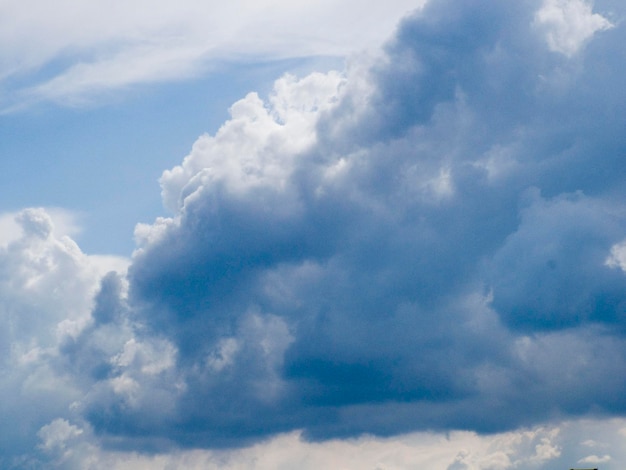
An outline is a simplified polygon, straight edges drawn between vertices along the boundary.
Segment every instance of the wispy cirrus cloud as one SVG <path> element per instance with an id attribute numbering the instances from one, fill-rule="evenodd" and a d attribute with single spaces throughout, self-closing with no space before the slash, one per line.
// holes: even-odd
<path id="1" fill-rule="evenodd" d="M 134 85 L 188 78 L 206 72 L 214 61 L 254 61 L 298 57 L 331 55 L 340 56 L 380 43 L 393 29 L 398 19 L 407 12 L 420 7 L 423 2 L 396 0 L 382 4 L 374 2 L 360 3 L 349 0 L 328 0 L 317 2 L 290 2 L 279 0 L 260 2 L 239 1 L 226 3 L 185 0 L 175 3 L 159 1 L 102 2 L 98 0 L 79 3 L 61 0 L 53 2 L 4 2 L 0 7 L 0 76 L 4 90 L 2 104 L 4 110 L 17 109 L 41 101 L 52 101 L 65 105 L 79 105 L 91 102 L 104 94 Z"/>

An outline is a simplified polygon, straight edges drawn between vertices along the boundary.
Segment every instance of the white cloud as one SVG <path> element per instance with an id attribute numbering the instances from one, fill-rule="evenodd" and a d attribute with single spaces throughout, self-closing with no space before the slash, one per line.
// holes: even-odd
<path id="1" fill-rule="evenodd" d="M 578 463 L 585 464 L 598 464 L 610 462 L 612 460 L 610 455 L 596 456 L 598 455 L 591 455 L 579 460 Z"/>
<path id="2" fill-rule="evenodd" d="M 89 322 L 93 303 L 93 296 L 98 289 L 100 280 L 109 266 L 84 254 L 67 234 L 78 230 L 73 214 L 59 210 L 52 210 L 53 217 L 45 209 L 37 208 L 11 215 L 14 221 L 10 225 L 14 230 L 0 249 L 0 412 L 0 439 L 4 455 L 0 459 L 0 466 L 10 469 L 12 460 L 21 452 L 32 452 L 35 448 L 36 433 L 39 427 L 54 419 L 48 426 L 41 429 L 40 435 L 45 451 L 64 454 L 67 440 L 80 435 L 79 429 L 67 422 L 70 404 L 81 395 L 80 388 L 68 372 L 59 370 L 59 347 L 70 338 L 77 336 Z M 126 265 L 127 261 L 118 260 L 115 265 Z M 10 219 L 5 215 L 3 223 Z"/>
<path id="3" fill-rule="evenodd" d="M 28 330 L 34 331 L 32 338 L 40 340 L 49 335 L 42 332 L 48 329 L 48 321 L 75 320 L 88 314 L 91 306 L 91 296 L 95 291 L 100 276 L 105 274 L 92 264 L 89 257 L 82 253 L 74 241 L 68 235 L 57 235 L 54 222 L 44 209 L 25 209 L 14 218 L 21 228 L 19 237 L 9 242 L 0 252 L 3 259 L 2 268 L 3 278 L 0 288 L 3 292 L 2 302 L 5 319 L 13 317 L 11 330 L 17 341 L 23 341 L 30 337 L 24 332 Z M 20 333 L 18 325 L 22 325 L 25 331 Z"/>
<path id="4" fill-rule="evenodd" d="M 607 258 L 605 262 L 606 265 L 612 268 L 619 268 L 626 272 L 626 241 L 623 241 L 617 244 L 616 244 L 611 247 L 610 254 Z"/>
<path id="5" fill-rule="evenodd" d="M 325 74 L 315 73 L 299 80 L 288 75 L 276 81 L 274 92 L 266 105 L 256 93 L 251 93 L 245 98 L 235 103 L 230 109 L 231 119 L 222 126 L 214 137 L 206 135 L 199 138 L 194 145 L 191 154 L 186 157 L 181 165 L 164 172 L 161 181 L 164 205 L 172 212 L 179 213 L 186 200 L 201 197 L 200 191 L 221 187 L 230 193 L 243 195 L 259 189 L 268 188 L 289 191 L 288 183 L 297 155 L 313 145 L 316 140 L 315 126 L 319 115 L 329 110 L 339 100 L 339 90 L 345 80 L 337 71 Z M 290 210 L 285 200 L 282 207 L 273 209 Z M 150 239 L 155 235 L 143 235 Z"/>
<path id="6" fill-rule="evenodd" d="M 28 209 L 24 212 L 9 212 L 0 214 L 0 247 L 7 248 L 9 244 L 17 241 L 25 235 L 24 227 L 20 219 L 24 219 L 24 214 L 31 214 L 35 216 L 32 223 L 36 223 L 37 218 L 43 220 L 44 227 L 47 226 L 49 219 L 51 235 L 58 240 L 67 240 L 77 236 L 82 232 L 81 215 L 58 207 L 47 207 L 43 208 Z M 124 257 L 109 255 L 86 255 L 90 263 L 98 272 L 103 274 L 110 271 L 124 273 L 130 263 L 130 259 Z"/>
<path id="7" fill-rule="evenodd" d="M 546 39 L 550 48 L 567 56 L 572 56 L 597 32 L 612 28 L 613 24 L 603 16 L 592 11 L 592 5 L 586 0 L 544 0 L 543 6 L 536 14 L 535 21 L 545 29 Z"/>
<path id="8" fill-rule="evenodd" d="M 624 421 L 571 421 L 552 427 L 542 427 L 483 436 L 471 432 L 433 433 L 413 433 L 387 439 L 368 436 L 353 439 L 335 440 L 318 443 L 304 441 L 298 431 L 280 435 L 270 440 L 240 450 L 175 450 L 153 454 L 143 454 L 126 451 L 110 451 L 99 446 L 91 430 L 61 419 L 57 419 L 42 428 L 39 434 L 41 445 L 47 452 L 58 457 L 53 468 L 91 468 L 95 470 L 156 469 L 183 468 L 187 469 L 230 470 L 246 469 L 255 470 L 287 470 L 291 469 L 314 470 L 321 468 L 400 470 L 411 468 L 427 468 L 431 470 L 545 470 L 556 468 L 570 468 L 574 462 L 593 465 L 604 464 L 603 469 L 618 470 L 619 466 L 610 466 L 617 460 L 606 455 L 579 458 L 575 440 L 580 437 L 590 437 L 598 429 L 609 428 L 611 433 Z M 536 450 L 538 445 L 558 448 L 563 455 L 553 452 L 547 455 Z M 621 457 L 625 454 L 619 447 L 623 442 L 612 442 Z"/>
<path id="9" fill-rule="evenodd" d="M 73 237 L 79 234 L 82 230 L 80 224 L 80 215 L 61 208 L 52 207 L 42 208 L 52 222 L 52 229 L 56 237 L 61 237 L 66 236 Z M 20 217 L 20 212 L 10 212 L 0 214 L 0 246 L 6 246 L 11 242 L 17 240 L 23 234 L 22 225 L 16 220 Z"/>
<path id="10" fill-rule="evenodd" d="M 101 93 L 135 84 L 188 78 L 206 70 L 214 60 L 239 61 L 322 55 L 345 55 L 360 49 L 379 45 L 392 31 L 401 16 L 419 7 L 424 1 L 394 0 L 387 2 L 358 2 L 354 0 L 334 0 L 295 2 L 280 0 L 222 2 L 193 0 L 148 2 L 144 0 L 114 1 L 93 0 L 78 3 L 67 0 L 49 2 L 27 1 L 5 1 L 0 6 L 0 77 L 10 86 L 16 99 L 0 104 L 5 110 L 18 108 L 39 100 L 51 100 L 64 104 L 79 105 L 98 97 Z"/>
<path id="11" fill-rule="evenodd" d="M 11 213 L 5 213 L 0 216 L 0 245 L 5 246 L 11 242 L 19 238 L 22 232 L 21 225 L 14 219 L 17 214 Z"/>
<path id="12" fill-rule="evenodd" d="M 168 81 L 193 77 L 203 70 L 205 50 L 195 45 L 182 44 L 177 47 L 176 40 L 166 39 L 163 43 L 143 44 L 127 48 L 110 57 L 106 56 L 90 63 L 79 63 L 68 68 L 62 74 L 20 92 L 24 105 L 41 100 L 50 100 L 66 106 L 78 106 L 89 104 L 91 99 L 98 98 L 101 93 L 138 84 Z"/>
<path id="13" fill-rule="evenodd" d="M 83 433 L 83 430 L 63 419 L 56 419 L 49 424 L 42 427 L 38 433 L 38 435 L 42 441 L 42 447 L 47 450 L 51 450 L 56 448 L 63 449 L 67 447 L 68 441 L 79 436 Z"/>

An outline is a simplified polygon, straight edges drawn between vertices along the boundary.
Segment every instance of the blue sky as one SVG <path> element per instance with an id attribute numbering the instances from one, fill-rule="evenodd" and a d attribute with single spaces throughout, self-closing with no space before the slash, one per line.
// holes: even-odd
<path id="1" fill-rule="evenodd" d="M 0 465 L 4 468 L 302 468 L 487 470 L 593 467 L 617 470 L 626 459 L 626 335 L 626 208 L 624 204 L 624 6 L 609 0 L 492 0 L 366 3 L 334 0 L 295 4 L 280 0 L 222 5 L 194 1 L 71 4 L 58 0 L 55 5 L 8 1 L 0 6 L 0 142 L 4 196 L 0 210 Z"/>

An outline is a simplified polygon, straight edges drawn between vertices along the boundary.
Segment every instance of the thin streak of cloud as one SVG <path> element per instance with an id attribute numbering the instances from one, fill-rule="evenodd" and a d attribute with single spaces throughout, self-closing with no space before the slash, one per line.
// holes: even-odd
<path id="1" fill-rule="evenodd" d="M 328 55 L 341 56 L 379 44 L 393 29 L 398 19 L 407 12 L 420 7 L 423 1 L 395 0 L 381 4 L 374 2 L 364 4 L 349 0 L 328 0 L 321 2 L 289 2 L 282 0 L 261 3 L 245 1 L 222 3 L 187 0 L 180 2 L 103 2 L 99 0 L 79 3 L 60 0 L 49 4 L 37 2 L 5 2 L 0 7 L 0 73 L 11 92 L 0 106 L 5 113 L 22 109 L 40 101 L 51 100 L 61 104 L 82 105 L 89 103 L 104 93 L 137 84 L 185 79 L 207 70 L 214 60 L 242 61 Z"/>

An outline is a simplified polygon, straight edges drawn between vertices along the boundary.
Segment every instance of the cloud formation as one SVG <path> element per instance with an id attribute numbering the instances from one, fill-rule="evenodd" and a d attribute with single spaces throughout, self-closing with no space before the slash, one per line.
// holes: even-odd
<path id="1" fill-rule="evenodd" d="M 289 441 L 298 430 L 311 441 L 371 435 L 382 437 L 431 430 L 448 432 L 456 430 L 479 433 L 502 433 L 488 451 L 459 451 L 431 468 L 545 468 L 566 458 L 561 450 L 578 448 L 578 433 L 562 434 L 552 422 L 591 417 L 625 415 L 626 301 L 624 167 L 623 27 L 607 19 L 604 3 L 539 1 L 433 0 L 420 12 L 404 20 L 380 56 L 353 59 L 345 71 L 279 79 L 267 101 L 252 92 L 231 107 L 231 117 L 214 136 L 201 135 L 182 164 L 162 174 L 163 203 L 173 215 L 136 227 L 137 248 L 127 273 L 85 274 L 89 262 L 72 243 L 53 238 L 49 219 L 42 211 L 27 211 L 19 218 L 24 236 L 6 247 L 6 284 L 22 279 L 9 305 L 29 306 L 38 297 L 21 293 L 35 286 L 68 286 L 50 308 L 49 321 L 13 322 L 5 345 L 19 344 L 4 390 L 11 394 L 35 371 L 62 383 L 71 399 L 52 400 L 25 434 L 24 449 L 38 441 L 41 454 L 70 462 L 70 449 L 93 455 L 93 446 L 150 453 L 171 448 L 241 448 L 275 436 Z M 585 454 L 567 451 L 580 462 L 614 462 L 612 454 L 586 439 Z M 39 310 L 22 307 L 19 318 L 34 318 Z M 54 338 L 51 325 L 62 331 Z"/>
<path id="2" fill-rule="evenodd" d="M 267 103 L 252 93 L 231 107 L 232 118 L 213 136 L 201 136 L 181 165 L 162 174 L 163 202 L 175 215 L 137 228 L 138 247 L 128 274 L 129 296 L 103 283 L 92 325 L 66 353 L 94 383 L 80 406 L 96 432 L 106 437 L 136 439 L 140 446 L 169 439 L 184 446 L 239 446 L 276 433 L 302 429 L 309 438 L 322 439 L 366 433 L 389 435 L 420 429 L 470 429 L 488 433 L 591 412 L 623 414 L 625 280 L 619 255 L 626 231 L 622 205 L 621 112 L 624 103 L 618 59 L 622 32 L 581 2 L 497 2 L 478 0 L 459 6 L 446 1 L 432 2 L 420 13 L 404 21 L 382 57 L 350 66 L 344 74 L 331 73 L 279 79 Z M 571 29 L 549 20 L 558 8 Z M 111 344 L 110 327 L 122 331 Z M 554 47 L 556 34 L 569 48 Z"/>
<path id="3" fill-rule="evenodd" d="M 16 110 L 40 101 L 50 101 L 64 105 L 81 106 L 130 86 L 190 78 L 206 72 L 216 61 L 265 60 L 299 57 L 324 56 L 341 56 L 378 44 L 391 33 L 398 19 L 407 12 L 420 7 L 422 0 L 393 0 L 384 4 L 349 0 L 323 0 L 315 2 L 290 2 L 282 0 L 255 2 L 241 0 L 227 3 L 186 0 L 177 2 L 136 0 L 108 2 L 97 0 L 77 4 L 71 1 L 61 0 L 46 4 L 36 1 L 3 1 L 0 11 L 0 111 Z"/>
<path id="4" fill-rule="evenodd" d="M 123 272 L 128 261 L 114 258 L 92 257 L 83 254 L 71 238 L 58 234 L 51 217 L 44 209 L 27 209 L 16 216 L 19 229 L 16 237 L 0 248 L 0 372 L 0 413 L 2 417 L 0 428 L 1 443 L 0 466 L 12 469 L 16 458 L 20 462 L 20 455 L 28 455 L 35 449 L 38 442 L 37 433 L 41 426 L 60 416 L 67 416 L 71 403 L 80 398 L 82 393 L 66 370 L 58 369 L 59 344 L 81 331 L 89 322 L 93 296 L 99 288 L 99 278 L 111 267 Z M 67 220 L 67 214 L 62 214 L 59 230 L 63 230 L 63 219 Z"/>

